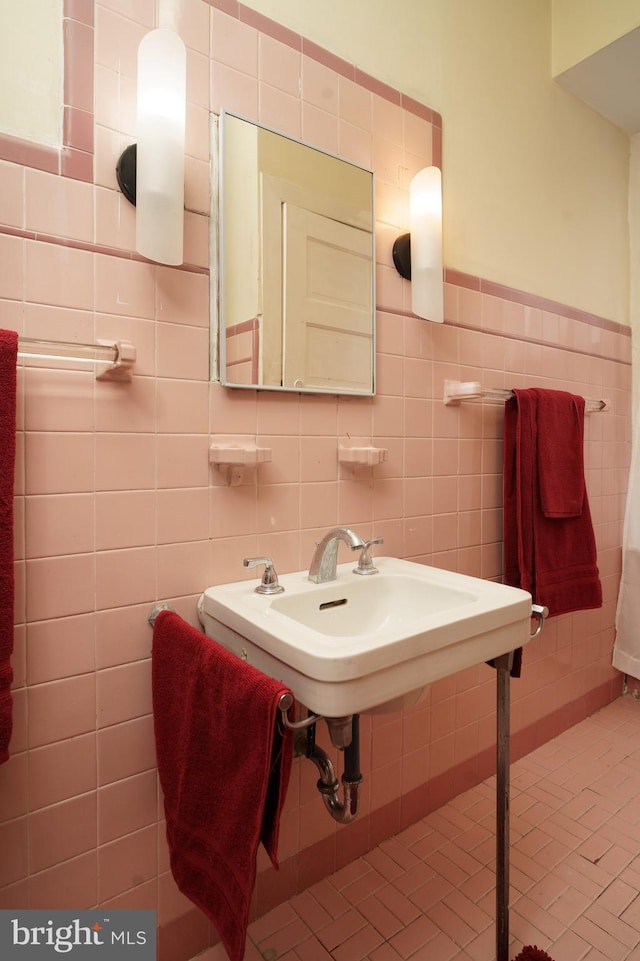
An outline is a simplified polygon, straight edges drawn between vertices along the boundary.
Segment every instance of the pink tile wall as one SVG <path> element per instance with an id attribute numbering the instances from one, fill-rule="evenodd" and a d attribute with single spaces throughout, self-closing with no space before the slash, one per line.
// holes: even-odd
<path id="1" fill-rule="evenodd" d="M 157 907 L 162 960 L 189 959 L 215 937 L 201 914 L 179 894 L 169 871 L 155 767 L 150 695 L 150 609 L 156 600 L 169 600 L 194 624 L 196 599 L 206 585 L 245 576 L 240 560 L 248 554 L 270 554 L 282 572 L 307 566 L 317 536 L 335 524 L 353 524 L 364 536 L 384 535 L 386 552 L 488 578 L 501 577 L 501 406 L 443 406 L 444 379 L 479 380 L 490 386 L 548 386 L 611 399 L 611 412 L 587 418 L 587 474 L 605 596 L 603 609 L 556 618 L 526 650 L 523 677 L 513 685 L 513 748 L 520 755 L 616 695 L 621 681 L 610 666 L 629 450 L 630 332 L 604 319 L 448 269 L 445 277 L 445 325 L 431 325 L 410 315 L 408 287 L 392 268 L 391 244 L 407 220 L 407 185 L 414 170 L 441 159 L 441 128 L 439 115 L 233 0 L 183 0 L 182 32 L 188 46 L 187 263 L 182 270 L 150 265 L 133 252 L 134 211 L 116 189 L 114 169 L 118 153 L 134 136 L 135 47 L 154 22 L 154 3 L 67 0 L 66 147 L 55 156 L 0 137 L 0 324 L 26 335 L 61 339 L 128 338 L 138 345 L 136 375 L 129 385 L 96 382 L 89 372 L 28 365 L 19 370 L 18 455 L 16 478 L 16 569 L 15 724 L 11 760 L 0 768 L 0 907 Z M 224 105 L 376 168 L 378 394 L 373 398 L 298 396 L 228 390 L 208 381 L 208 114 Z M 412 711 L 362 719 L 363 811 L 355 825 L 337 830 L 317 795 L 313 765 L 295 761 L 282 830 L 281 871 L 276 875 L 262 856 L 253 912 L 257 916 L 488 774 L 493 763 L 494 685 L 490 668 L 477 667 L 434 685 Z M 273 450 L 273 460 L 234 488 L 207 461 L 211 434 L 247 435 Z M 337 445 L 348 436 L 389 449 L 389 461 L 364 472 L 337 466 Z"/>
<path id="2" fill-rule="evenodd" d="M 259 382 L 260 345 L 261 329 L 260 318 L 256 317 L 238 324 L 226 330 L 226 369 L 233 368 L 233 374 L 230 378 L 234 383 L 252 385 Z"/>

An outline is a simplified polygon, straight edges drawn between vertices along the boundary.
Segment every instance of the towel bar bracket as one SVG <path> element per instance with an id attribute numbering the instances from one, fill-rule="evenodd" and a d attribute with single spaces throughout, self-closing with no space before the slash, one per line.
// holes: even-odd
<path id="1" fill-rule="evenodd" d="M 284 728 L 295 731 L 299 731 L 310 727 L 318 721 L 322 719 L 322 715 L 311 714 L 307 717 L 299 721 L 291 721 L 288 716 L 288 712 L 293 704 L 293 697 L 291 693 L 287 692 L 281 695 L 278 705 L 281 717 L 281 721 Z"/>
<path id="2" fill-rule="evenodd" d="M 159 603 L 153 607 L 149 615 L 148 620 L 149 624 L 153 627 L 155 625 L 155 621 L 159 613 L 166 610 L 174 612 L 175 608 L 171 605 L 167 603 Z"/>
<path id="3" fill-rule="evenodd" d="M 532 618 L 538 618 L 538 623 L 534 632 L 530 635 L 530 639 L 533 639 L 540 635 L 544 627 L 545 620 L 549 615 L 549 611 L 548 607 L 535 604 L 532 604 L 531 615 Z"/>

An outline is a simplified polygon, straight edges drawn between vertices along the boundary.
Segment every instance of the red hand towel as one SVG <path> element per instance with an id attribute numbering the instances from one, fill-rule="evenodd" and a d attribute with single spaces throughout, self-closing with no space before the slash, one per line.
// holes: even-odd
<path id="1" fill-rule="evenodd" d="M 292 758 L 291 732 L 280 733 L 277 708 L 280 696 L 288 690 L 282 683 L 267 677 L 185 622 L 174 612 L 164 611 L 157 616 L 154 627 L 152 661 L 153 706 L 158 770 L 163 791 L 172 873 L 180 890 L 211 918 L 232 961 L 243 959 L 251 896 L 255 881 L 257 848 L 261 839 L 276 868 L 280 815 L 287 788 Z"/>
<path id="2" fill-rule="evenodd" d="M 538 424 L 538 400 L 542 390 L 514 390 L 514 397 L 505 404 L 504 438 L 504 583 L 523 588 L 531 593 L 535 603 L 547 606 L 551 615 L 602 606 L 602 590 L 597 565 L 597 553 L 587 494 L 585 488 L 581 515 L 573 517 L 546 517 L 542 509 L 539 482 L 539 460 L 547 441 Z M 572 424 L 575 429 L 574 407 L 567 405 L 567 431 Z"/>
<path id="3" fill-rule="evenodd" d="M 16 406 L 16 367 L 18 336 L 14 331 L 0 330 L 0 764 L 9 759 L 9 746 L 12 730 L 12 704 L 11 685 L 13 678 L 11 663 L 14 629 L 14 569 L 13 546 L 13 511 L 15 456 Z"/>
<path id="4" fill-rule="evenodd" d="M 538 468 L 541 507 L 545 517 L 578 517 L 582 512 L 585 493 L 584 466 L 584 416 L 585 402 L 583 397 L 559 391 L 537 390 Z"/>

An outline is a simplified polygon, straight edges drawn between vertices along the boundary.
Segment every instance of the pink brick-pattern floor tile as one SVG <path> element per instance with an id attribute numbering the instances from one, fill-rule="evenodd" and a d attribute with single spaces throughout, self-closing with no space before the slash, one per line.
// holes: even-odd
<path id="1" fill-rule="evenodd" d="M 640 735 L 640 702 L 627 695 L 514 764 L 511 777 L 512 847 L 510 865 L 510 958 L 526 944 L 536 944 L 557 961 L 640 961 L 640 777 L 635 773 Z M 490 778 L 307 890 L 253 923 L 249 929 L 247 951 L 268 961 L 495 961 L 495 868 L 494 803 L 495 778 Z M 219 946 L 200 958 L 225 959 Z M 560 782 L 560 770 L 570 774 Z"/>

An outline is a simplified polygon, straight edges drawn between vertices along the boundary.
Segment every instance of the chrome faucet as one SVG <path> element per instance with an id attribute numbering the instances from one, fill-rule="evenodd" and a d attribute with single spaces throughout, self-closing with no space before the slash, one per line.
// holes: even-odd
<path id="1" fill-rule="evenodd" d="M 338 527 L 331 530 L 325 536 L 317 545 L 309 571 L 309 580 L 316 583 L 323 583 L 337 579 L 337 555 L 339 542 L 343 541 L 353 550 L 360 550 L 366 545 L 361 537 L 349 528 Z"/>

